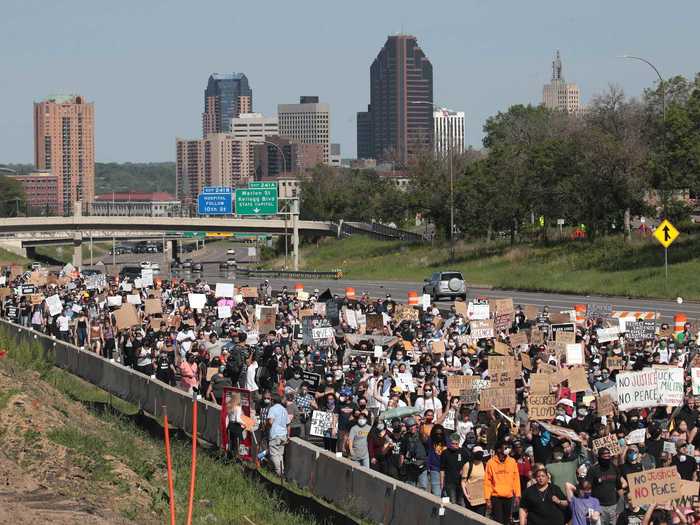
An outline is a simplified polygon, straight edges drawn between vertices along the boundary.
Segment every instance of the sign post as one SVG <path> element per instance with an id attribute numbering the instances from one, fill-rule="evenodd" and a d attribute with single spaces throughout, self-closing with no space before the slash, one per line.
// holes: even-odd
<path id="1" fill-rule="evenodd" d="M 679 231 L 665 218 L 652 234 L 665 249 L 665 278 L 668 279 L 668 248 L 675 240 L 679 235 Z"/>

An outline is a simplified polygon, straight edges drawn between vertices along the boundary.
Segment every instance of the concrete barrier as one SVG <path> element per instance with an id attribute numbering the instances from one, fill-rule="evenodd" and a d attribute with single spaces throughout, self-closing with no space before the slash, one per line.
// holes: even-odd
<path id="1" fill-rule="evenodd" d="M 390 525 L 440 525 L 441 521 L 440 510 L 442 506 L 441 499 L 423 490 L 404 483 L 397 483 L 394 495 L 394 511 Z"/>
<path id="2" fill-rule="evenodd" d="M 313 490 L 315 483 L 315 469 L 318 457 L 321 449 L 296 437 L 291 438 L 285 449 L 285 476 L 288 480 L 293 481 L 301 488 Z"/>
<path id="3" fill-rule="evenodd" d="M 362 507 L 361 516 L 378 523 L 389 524 L 395 509 L 395 491 L 397 480 L 374 471 L 356 465 L 352 473 L 353 478 L 352 483 L 353 496 L 357 502 L 362 502 Z"/>
<path id="4" fill-rule="evenodd" d="M 495 522 L 491 520 L 463 507 L 460 507 L 451 503 L 447 503 L 444 508 L 444 514 L 442 518 L 441 525 L 493 525 Z"/>
<path id="5" fill-rule="evenodd" d="M 338 458 L 332 453 L 324 450 L 319 453 L 316 463 L 314 492 L 319 496 L 335 503 L 344 508 L 348 508 L 348 505 L 354 505 L 352 486 L 352 472 L 355 465 L 350 461 L 343 458 Z"/>
<path id="6" fill-rule="evenodd" d="M 493 521 L 451 504 L 444 505 L 444 515 L 440 517 L 441 500 L 424 491 L 362 467 L 344 458 L 340 458 L 298 438 L 292 438 L 287 446 L 285 456 L 286 477 L 314 494 L 330 501 L 346 511 L 385 525 L 450 525 L 455 524 L 498 525 Z M 181 390 L 162 383 L 133 370 L 41 333 L 1 320 L 0 324 L 10 329 L 9 334 L 19 343 L 37 342 L 49 353 L 53 354 L 56 365 L 69 371 L 122 399 L 135 404 L 153 416 L 163 417 L 162 405 L 166 406 L 171 424 L 191 434 L 192 397 Z M 211 444 L 220 444 L 219 426 L 220 408 L 212 403 L 200 400 L 198 404 L 198 436 Z"/>

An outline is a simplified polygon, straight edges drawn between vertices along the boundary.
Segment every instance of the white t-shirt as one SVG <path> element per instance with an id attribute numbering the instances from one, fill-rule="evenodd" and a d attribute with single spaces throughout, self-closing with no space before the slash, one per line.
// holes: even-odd
<path id="1" fill-rule="evenodd" d="M 418 397 L 416 400 L 415 407 L 421 410 L 421 415 L 427 410 L 433 410 L 434 414 L 434 418 L 437 419 L 441 416 L 443 408 L 442 403 L 438 398 L 434 397 L 426 400 L 422 397 Z"/>
<path id="2" fill-rule="evenodd" d="M 178 333 L 177 337 L 177 341 L 185 352 L 189 352 L 191 348 L 193 340 L 195 339 L 195 334 L 193 330 L 189 329 L 190 330 L 185 330 Z"/>
<path id="3" fill-rule="evenodd" d="M 68 317 L 64 315 L 60 315 L 56 320 L 59 330 L 60 331 L 64 332 L 69 331 L 69 323 L 70 321 Z"/>
<path id="4" fill-rule="evenodd" d="M 248 366 L 246 373 L 246 379 L 245 388 L 250 391 L 253 392 L 258 390 L 258 386 L 255 381 L 255 377 L 259 366 L 257 362 L 253 362 L 252 364 Z"/>

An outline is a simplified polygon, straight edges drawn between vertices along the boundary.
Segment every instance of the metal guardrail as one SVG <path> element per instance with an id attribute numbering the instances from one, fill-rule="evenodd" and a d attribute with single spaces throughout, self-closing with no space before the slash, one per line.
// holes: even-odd
<path id="1" fill-rule="evenodd" d="M 311 279 L 319 279 L 328 278 L 337 280 L 343 278 L 343 273 L 341 269 L 329 271 L 300 271 L 278 270 L 258 270 L 246 268 L 242 268 L 239 266 L 236 270 L 236 275 L 246 277 L 288 278 Z"/>
<path id="2" fill-rule="evenodd" d="M 423 235 L 395 228 L 377 223 L 342 222 L 340 225 L 340 234 L 347 235 L 358 234 L 363 235 L 367 235 L 380 240 L 396 240 L 416 242 L 422 242 L 427 241 Z"/>

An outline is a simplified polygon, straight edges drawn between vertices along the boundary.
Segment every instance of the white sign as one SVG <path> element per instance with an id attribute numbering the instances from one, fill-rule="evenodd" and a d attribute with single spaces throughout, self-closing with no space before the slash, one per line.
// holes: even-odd
<path id="1" fill-rule="evenodd" d="M 203 309 L 206 303 L 206 294 L 189 293 L 188 298 L 189 304 L 192 309 Z"/>
<path id="2" fill-rule="evenodd" d="M 694 396 L 700 395 L 700 368 L 691 368 L 692 386 L 692 391 Z"/>
<path id="3" fill-rule="evenodd" d="M 490 308 L 488 304 L 475 304 L 469 301 L 467 312 L 470 320 L 488 320 L 490 313 Z"/>
<path id="4" fill-rule="evenodd" d="M 120 287 L 121 287 L 122 290 L 126 292 L 131 292 L 133 288 L 132 284 L 127 282 L 123 282 Z"/>
<path id="5" fill-rule="evenodd" d="M 683 369 L 677 368 L 646 369 L 636 372 L 619 372 L 616 378 L 617 398 L 619 409 L 623 411 L 638 408 L 669 405 L 678 406 L 683 403 Z"/>
<path id="6" fill-rule="evenodd" d="M 572 344 L 566 344 L 566 361 L 568 365 L 584 365 L 584 356 L 583 349 L 581 343 L 576 343 Z"/>
<path id="7" fill-rule="evenodd" d="M 673 367 L 655 368 L 660 397 L 659 401 L 661 405 L 679 406 L 683 404 L 684 398 L 684 372 L 682 368 Z"/>
<path id="8" fill-rule="evenodd" d="M 637 429 L 632 431 L 625 437 L 625 441 L 627 445 L 636 444 L 641 444 L 645 443 L 646 427 L 641 429 Z"/>
<path id="9" fill-rule="evenodd" d="M 357 321 L 356 314 L 354 310 L 346 310 L 345 313 L 346 320 L 349 327 L 353 329 L 357 329 L 358 327 Z"/>
<path id="10" fill-rule="evenodd" d="M 383 347 L 381 346 L 375 345 L 374 348 L 374 357 L 377 358 L 382 358 L 383 356 Z"/>
<path id="11" fill-rule="evenodd" d="M 309 293 L 302 290 L 297 292 L 297 298 L 301 301 L 308 301 L 310 296 Z"/>
<path id="12" fill-rule="evenodd" d="M 310 432 L 311 435 L 319 437 L 324 437 L 325 432 L 334 430 L 334 421 L 337 427 L 337 420 L 332 412 L 313 410 Z"/>
<path id="13" fill-rule="evenodd" d="M 234 284 L 232 283 L 216 283 L 215 297 L 233 298 L 235 293 Z"/>
<path id="14" fill-rule="evenodd" d="M 122 304 L 122 296 L 108 296 L 107 298 L 107 302 L 108 306 L 121 306 Z"/>
<path id="15" fill-rule="evenodd" d="M 332 327 L 322 327 L 318 328 L 312 328 L 312 338 L 315 340 L 324 340 L 335 336 L 335 329 Z"/>
<path id="16" fill-rule="evenodd" d="M 52 295 L 46 298 L 46 303 L 49 309 L 49 312 L 51 316 L 57 315 L 61 313 L 63 308 L 60 298 L 57 294 Z"/>
<path id="17" fill-rule="evenodd" d="M 127 295 L 127 303 L 130 304 L 137 305 L 141 304 L 141 299 L 139 295 L 135 294 L 131 295 Z"/>
<path id="18" fill-rule="evenodd" d="M 248 247 L 247 251 L 248 255 L 248 257 L 256 257 L 256 248 L 254 247 Z"/>
<path id="19" fill-rule="evenodd" d="M 421 303 L 424 311 L 429 309 L 431 302 L 431 296 L 428 294 L 423 294 Z"/>
<path id="20" fill-rule="evenodd" d="M 81 306 L 77 304 L 73 304 L 71 308 L 71 310 L 75 313 L 79 313 L 82 311 L 82 307 Z"/>
<path id="21" fill-rule="evenodd" d="M 224 306 L 219 306 L 217 307 L 218 313 L 218 318 L 221 319 L 226 319 L 231 317 L 232 315 L 232 310 L 231 306 L 227 305 L 222 305 Z"/>
<path id="22" fill-rule="evenodd" d="M 615 327 L 606 328 L 597 330 L 598 343 L 604 343 L 614 341 L 619 339 L 619 327 L 615 326 Z"/>
<path id="23" fill-rule="evenodd" d="M 413 378 L 411 373 L 406 372 L 404 373 L 398 373 L 395 378 L 397 387 L 400 387 L 403 392 L 408 391 L 412 393 L 415 389 Z"/>
<path id="24" fill-rule="evenodd" d="M 141 270 L 141 281 L 143 287 L 151 287 L 154 285 L 153 276 L 153 269 L 149 268 L 145 268 Z"/>

